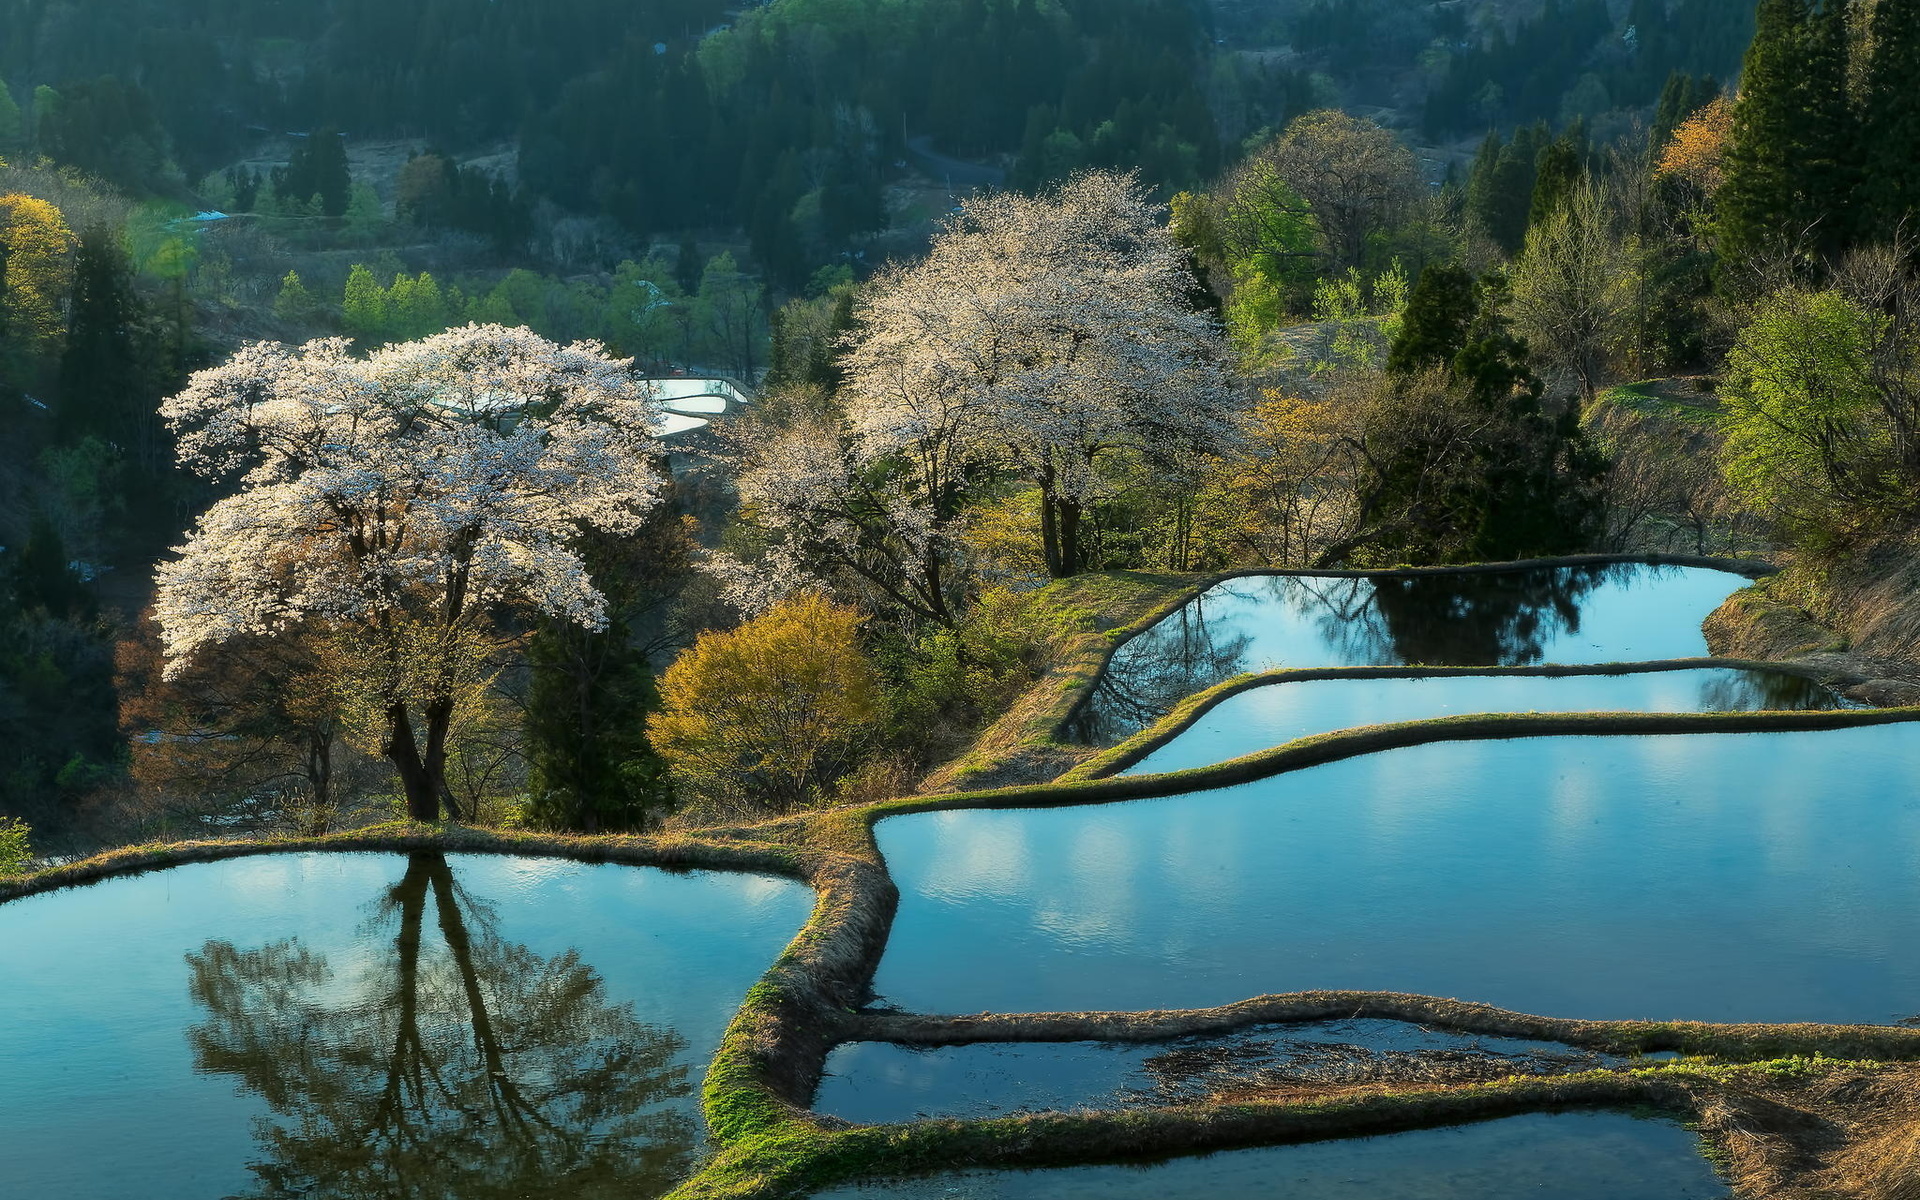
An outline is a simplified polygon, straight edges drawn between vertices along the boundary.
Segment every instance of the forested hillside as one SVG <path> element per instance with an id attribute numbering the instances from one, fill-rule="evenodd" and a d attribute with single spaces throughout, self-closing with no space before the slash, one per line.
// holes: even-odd
<path id="1" fill-rule="evenodd" d="M 0 0 L 0 397 L 18 434 L 0 448 L 0 535 L 8 600 L 0 673 L 6 788 L 64 846 L 219 820 L 250 827 L 370 819 L 400 801 L 555 826 L 604 828 L 897 791 L 939 771 L 1085 631 L 1086 611 L 1039 593 L 1089 572 L 1453 562 L 1601 550 L 1820 553 L 1904 531 L 1913 478 L 1911 274 L 1895 231 L 1916 215 L 1910 4 L 1721 0 L 1201 3 L 1184 0 L 784 0 L 733 9 L 700 0 L 425 1 Z M 234 458 L 199 458 L 183 397 L 257 370 L 233 396 L 366 370 L 374 390 L 413 353 L 391 345 L 601 372 L 709 376 L 758 398 L 659 450 L 623 449 L 619 469 L 654 480 L 628 515 L 522 550 L 599 597 L 582 609 L 509 583 L 440 632 L 448 666 L 433 682 L 356 674 L 368 651 L 331 608 L 279 616 L 181 674 L 179 621 L 154 590 L 189 535 L 248 496 Z M 729 725 L 766 660 L 817 663 L 824 728 L 770 756 L 806 765 L 742 789 L 738 756 L 775 732 Z M 416 723 L 442 758 L 434 784 L 394 757 Z M 300 589 L 253 580 L 269 609 Z M 427 486 L 397 450 L 393 478 Z"/>
<path id="2" fill-rule="evenodd" d="M 1140 167 L 1154 183 L 1185 187 L 1210 175 L 1239 139 L 1321 102 L 1390 104 L 1425 138 L 1451 138 L 1534 121 L 1594 120 L 1650 106 L 1670 72 L 1729 75 L 1750 32 L 1747 6 L 1734 0 L 1638 1 L 1617 20 L 1599 0 L 1515 10 L 1489 3 L 1427 5 L 1401 0 L 1212 8 L 1189 0 L 859 0 L 789 0 L 741 10 L 702 0 L 617 4 L 599 0 L 437 0 L 412 6 L 330 0 L 309 4 L 223 0 L 10 0 L 0 12 L 0 64 L 40 151 L 126 186 L 174 192 L 286 135 L 341 129 L 353 140 L 418 138 L 460 154 L 517 142 L 520 180 L 536 195 L 649 234 L 692 226 L 747 226 L 768 265 L 797 282 L 799 266 L 888 223 L 880 189 L 919 136 L 960 157 L 1005 156 L 1018 183 L 1039 184 L 1080 166 Z"/>

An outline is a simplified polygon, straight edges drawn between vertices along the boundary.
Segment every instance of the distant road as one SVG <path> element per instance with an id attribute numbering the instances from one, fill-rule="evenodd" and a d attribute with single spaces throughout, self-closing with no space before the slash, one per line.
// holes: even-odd
<path id="1" fill-rule="evenodd" d="M 944 178 L 950 186 L 957 188 L 1000 187 L 1004 184 L 1005 172 L 999 168 L 955 158 L 936 152 L 932 147 L 932 135 L 920 135 L 907 139 L 906 144 L 921 166 L 937 178 Z"/>

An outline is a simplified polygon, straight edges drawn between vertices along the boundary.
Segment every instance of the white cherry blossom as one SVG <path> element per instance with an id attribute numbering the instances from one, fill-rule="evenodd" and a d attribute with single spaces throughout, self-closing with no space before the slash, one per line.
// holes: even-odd
<path id="1" fill-rule="evenodd" d="M 355 357 L 344 339 L 324 339 L 300 347 L 250 344 L 221 366 L 200 372 L 161 411 L 178 435 L 182 464 L 209 477 L 236 477 L 237 489 L 205 512 L 174 559 L 159 566 L 156 612 L 173 666 L 240 634 L 273 634 L 310 620 L 364 627 L 371 638 L 418 639 L 423 628 L 437 645 L 472 645 L 458 634 L 484 628 L 505 608 L 535 611 L 597 628 L 604 620 L 604 600 L 570 543 L 583 525 L 616 533 L 633 530 L 662 494 L 661 451 L 648 432 L 659 416 L 644 384 L 594 342 L 561 347 L 523 329 L 471 326 Z M 424 807 L 409 770 L 425 771 L 424 787 L 445 791 L 435 774 L 452 702 L 427 674 L 397 667 L 382 686 L 392 727 L 386 744 L 419 815 Z M 415 718 L 425 724 L 426 750 L 414 751 Z"/>

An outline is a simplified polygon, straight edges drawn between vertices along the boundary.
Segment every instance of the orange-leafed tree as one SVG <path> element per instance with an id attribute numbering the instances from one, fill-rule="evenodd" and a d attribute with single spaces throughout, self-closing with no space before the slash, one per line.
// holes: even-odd
<path id="1" fill-rule="evenodd" d="M 1715 99 L 1677 127 L 1662 152 L 1658 167 L 1660 175 L 1687 180 L 1710 195 L 1718 189 L 1724 180 L 1726 153 L 1733 126 L 1734 105 L 1723 95 Z"/>
<path id="2" fill-rule="evenodd" d="M 339 802 L 348 763 L 362 758 L 348 747 L 339 691 L 331 685 L 327 645 L 319 634 L 308 630 L 280 638 L 248 638 L 192 660 L 186 668 L 167 678 L 159 633 L 149 612 L 132 635 L 116 647 L 116 687 L 121 699 L 120 722 L 131 749 L 131 771 L 136 782 L 156 796 L 190 799 L 196 808 L 222 801 L 265 818 L 298 814 L 301 826 L 326 827 Z"/>

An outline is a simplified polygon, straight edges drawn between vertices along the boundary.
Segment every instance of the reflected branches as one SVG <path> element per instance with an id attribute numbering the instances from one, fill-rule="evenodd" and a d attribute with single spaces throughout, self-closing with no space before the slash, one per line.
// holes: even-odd
<path id="1" fill-rule="evenodd" d="M 1164 717 L 1184 698 L 1244 671 L 1252 636 L 1236 631 L 1231 622 L 1220 628 L 1208 620 L 1205 593 L 1120 647 L 1099 677 L 1091 694 L 1069 719 L 1062 735 L 1069 742 L 1102 746 L 1113 745 Z"/>
<path id="2" fill-rule="evenodd" d="M 542 1195 L 656 1195 L 668 1190 L 692 1163 L 698 1131 L 685 1106 L 693 1093 L 678 1034 L 642 1023 L 628 1005 L 609 1002 L 602 979 L 571 950 L 549 958 L 500 938 L 484 906 L 463 893 L 441 854 L 415 854 L 400 881 L 377 903 L 373 925 L 394 930 L 387 946 L 336 965 L 293 938 L 242 952 L 229 942 L 210 942 L 189 957 L 191 995 L 208 1016 L 188 1034 L 200 1071 L 230 1075 L 265 1101 L 275 1115 L 258 1121 L 257 1197 L 475 1199 Z"/>
<path id="3" fill-rule="evenodd" d="M 1550 569 L 1400 577 L 1346 581 L 1370 588 L 1368 609 L 1357 621 L 1329 612 L 1323 626 L 1330 642 L 1342 646 L 1354 662 L 1375 665 L 1521 666 L 1543 661 L 1546 646 L 1558 637 L 1579 633 L 1581 600 L 1604 583 L 1622 580 L 1644 568 L 1633 565 L 1600 565 Z"/>
<path id="4" fill-rule="evenodd" d="M 1111 746 L 1158 721 L 1187 697 L 1246 671 L 1301 665 L 1400 666 L 1521 666 L 1543 662 L 1555 641 L 1579 634 L 1583 600 L 1604 584 L 1624 585 L 1652 567 L 1623 564 L 1403 576 L 1333 577 L 1282 575 L 1252 578 L 1210 589 L 1119 649 L 1062 736 L 1081 744 Z"/>

